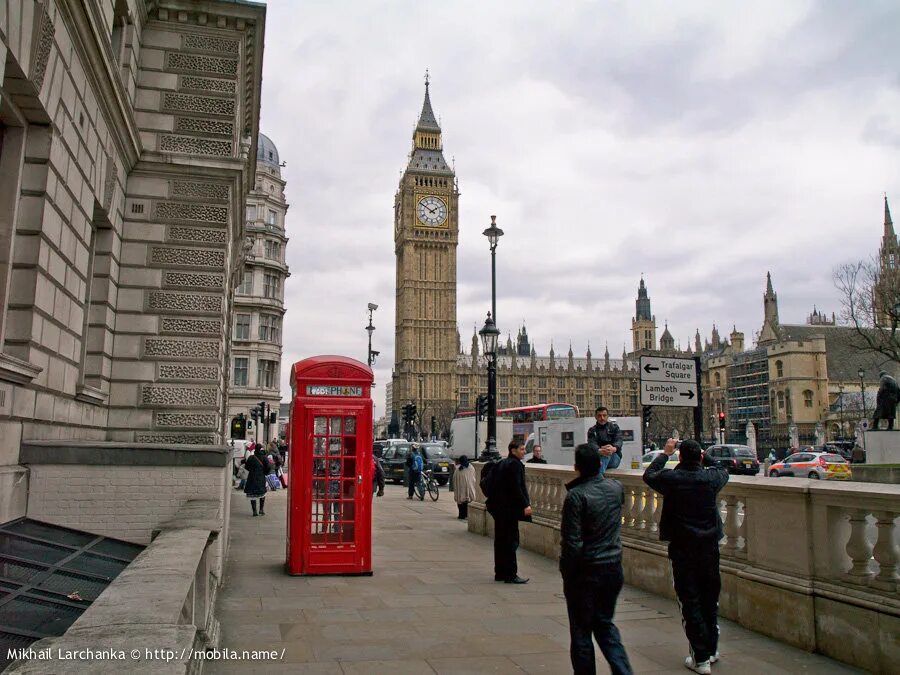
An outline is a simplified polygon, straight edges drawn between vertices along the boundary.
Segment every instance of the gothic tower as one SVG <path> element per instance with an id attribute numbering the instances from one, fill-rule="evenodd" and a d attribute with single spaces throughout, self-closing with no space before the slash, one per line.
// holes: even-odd
<path id="1" fill-rule="evenodd" d="M 458 241 L 458 190 L 454 172 L 443 156 L 441 129 L 431 106 L 428 78 L 426 74 L 425 97 L 420 117 L 413 133 L 412 146 L 407 167 L 401 178 L 394 200 L 395 217 L 394 230 L 396 265 L 395 357 L 393 376 L 393 407 L 399 409 L 408 402 L 416 403 L 423 431 L 430 428 L 431 417 L 436 416 L 438 433 L 448 429 L 455 408 L 454 385 L 457 337 L 456 318 L 456 252 Z"/>
<path id="2" fill-rule="evenodd" d="M 900 274 L 900 244 L 895 233 L 886 194 L 884 200 L 884 231 L 879 254 L 880 263 L 872 300 L 875 325 L 881 326 L 890 326 L 892 318 L 891 309 L 896 300 L 898 285 L 898 274 Z"/>
<path id="3" fill-rule="evenodd" d="M 632 321 L 633 345 L 633 351 L 638 352 L 642 350 L 656 350 L 656 330 L 655 317 L 651 313 L 650 301 L 643 277 L 641 277 L 636 302 L 636 313 Z"/>
<path id="4" fill-rule="evenodd" d="M 764 322 L 757 341 L 758 345 L 762 346 L 777 342 L 779 335 L 779 325 L 777 295 L 774 291 L 770 272 L 767 272 L 767 280 L 766 291 L 764 295 Z"/>

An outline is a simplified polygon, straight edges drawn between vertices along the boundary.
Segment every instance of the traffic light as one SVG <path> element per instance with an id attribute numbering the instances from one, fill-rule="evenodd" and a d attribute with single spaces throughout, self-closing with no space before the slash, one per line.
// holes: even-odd
<path id="1" fill-rule="evenodd" d="M 411 420 L 411 410 L 412 404 L 405 404 L 403 407 L 403 421 L 408 424 Z"/>
<path id="2" fill-rule="evenodd" d="M 243 439 L 246 432 L 246 423 L 244 413 L 240 413 L 232 419 L 231 430 L 231 438 L 238 439 Z"/>
<path id="3" fill-rule="evenodd" d="M 410 405 L 409 403 L 410 411 L 410 421 L 412 422 L 416 419 L 417 413 L 417 407 L 415 403 L 411 403 Z"/>
<path id="4" fill-rule="evenodd" d="M 251 409 L 250 414 L 251 417 L 254 423 L 257 421 L 259 417 L 259 410 L 255 407 Z"/>
<path id="5" fill-rule="evenodd" d="M 276 424 L 277 422 L 277 414 L 275 411 L 271 411 L 269 417 L 269 423 L 272 424 Z"/>
<path id="6" fill-rule="evenodd" d="M 259 414 L 259 419 L 264 422 L 266 418 L 266 404 L 263 400 L 258 404 Z"/>
<path id="7" fill-rule="evenodd" d="M 652 406 L 643 406 L 643 415 L 644 423 L 645 427 L 649 427 L 650 423 L 651 423 L 653 411 Z"/>
<path id="8" fill-rule="evenodd" d="M 488 397 L 485 395 L 478 395 L 476 402 L 476 415 L 479 420 L 485 419 L 488 414 Z"/>
<path id="9" fill-rule="evenodd" d="M 726 414 L 724 411 L 720 411 L 718 414 L 719 430 L 726 430 Z"/>

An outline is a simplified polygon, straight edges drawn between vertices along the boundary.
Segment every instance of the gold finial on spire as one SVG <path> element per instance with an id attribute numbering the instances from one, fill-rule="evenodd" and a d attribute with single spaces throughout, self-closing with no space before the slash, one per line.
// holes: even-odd
<path id="1" fill-rule="evenodd" d="M 427 89 L 429 87 L 430 79 L 429 71 L 426 67 L 425 78 L 425 85 Z"/>

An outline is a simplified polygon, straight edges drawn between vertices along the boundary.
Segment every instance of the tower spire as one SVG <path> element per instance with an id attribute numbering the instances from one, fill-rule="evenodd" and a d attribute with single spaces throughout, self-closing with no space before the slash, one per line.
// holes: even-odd
<path id="1" fill-rule="evenodd" d="M 425 82 L 425 95 L 422 110 L 417 124 L 416 131 L 437 132 L 441 131 L 439 124 L 433 110 L 430 98 L 430 75 L 426 69 Z"/>
<path id="2" fill-rule="evenodd" d="M 892 220 L 887 197 L 885 192 L 884 199 L 884 237 L 895 238 Z"/>

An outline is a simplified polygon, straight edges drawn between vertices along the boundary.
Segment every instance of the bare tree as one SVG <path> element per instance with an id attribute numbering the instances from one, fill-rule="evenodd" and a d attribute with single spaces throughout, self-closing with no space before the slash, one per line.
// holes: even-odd
<path id="1" fill-rule="evenodd" d="M 880 261 L 873 259 L 840 265 L 833 273 L 834 283 L 840 294 L 841 309 L 838 321 L 855 329 L 854 346 L 863 351 L 878 354 L 895 363 L 900 363 L 900 269 L 890 268 L 883 273 Z"/>

